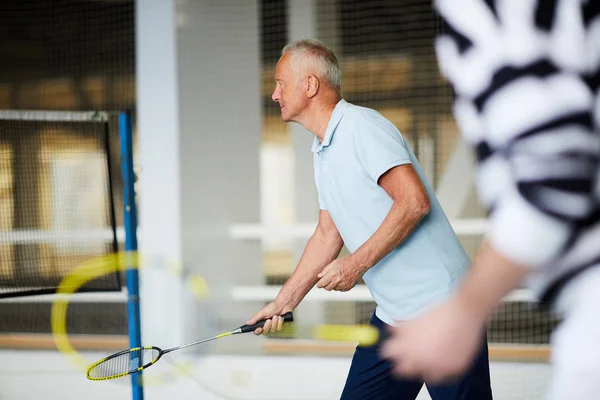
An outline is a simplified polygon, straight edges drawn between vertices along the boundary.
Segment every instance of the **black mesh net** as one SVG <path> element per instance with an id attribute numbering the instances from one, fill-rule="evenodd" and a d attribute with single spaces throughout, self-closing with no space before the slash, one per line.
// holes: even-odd
<path id="1" fill-rule="evenodd" d="M 32 346 L 27 342 L 11 340 L 15 334 L 51 334 L 52 297 L 30 296 L 34 294 L 53 292 L 59 281 L 73 271 L 116 250 L 123 250 L 123 239 L 118 228 L 123 226 L 123 196 L 118 121 L 111 117 L 107 122 L 75 117 L 79 111 L 100 110 L 111 112 L 131 110 L 135 122 L 135 3 L 130 1 L 44 0 L 6 0 L 0 4 L 0 110 L 16 111 L 27 110 L 61 112 L 68 122 L 52 113 L 38 116 L 35 121 L 25 118 L 0 121 L 0 297 L 11 297 L 0 300 L 0 346 Z M 124 299 L 111 297 L 120 293 L 98 293 L 99 298 L 89 298 L 83 302 L 71 301 L 67 311 L 67 333 L 122 335 L 127 333 L 127 308 Z M 126 280 L 115 274 L 109 274 L 90 281 L 77 291 L 110 292 L 120 291 Z M 103 295 L 108 295 L 111 301 L 101 301 Z"/>
<path id="2" fill-rule="evenodd" d="M 114 200 L 112 196 L 111 171 L 109 167 L 109 141 L 108 123 L 44 121 L 44 112 L 35 120 L 2 120 L 4 114 L 0 112 L 0 140 L 4 147 L 0 161 L 4 177 L 7 183 L 1 196 L 2 208 L 0 215 L 2 232 L 0 266 L 0 297 L 17 296 L 54 292 L 63 278 L 86 262 L 117 251 L 117 242 Z M 113 273 L 91 281 L 77 291 L 121 291 L 120 273 Z"/>

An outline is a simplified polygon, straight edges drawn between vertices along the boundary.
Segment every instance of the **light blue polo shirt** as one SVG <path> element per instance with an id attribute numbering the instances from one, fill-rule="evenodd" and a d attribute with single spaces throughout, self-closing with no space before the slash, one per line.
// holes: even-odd
<path id="1" fill-rule="evenodd" d="M 312 148 L 314 155 L 314 172 L 320 208 L 328 211 L 340 233 L 348 250 L 353 253 L 377 230 L 391 208 L 393 200 L 377 182 L 382 174 L 395 166 L 412 163 L 421 178 L 429 195 L 431 206 L 430 212 L 420 223 L 409 237 L 377 264 L 367 271 L 363 277 L 377 305 L 376 315 L 387 324 L 393 325 L 395 321 L 411 319 L 428 307 L 446 298 L 462 277 L 470 261 L 442 209 L 415 156 L 395 126 L 376 111 L 351 104 L 342 99 L 336 106 L 329 123 L 322 144 L 316 136 Z"/>

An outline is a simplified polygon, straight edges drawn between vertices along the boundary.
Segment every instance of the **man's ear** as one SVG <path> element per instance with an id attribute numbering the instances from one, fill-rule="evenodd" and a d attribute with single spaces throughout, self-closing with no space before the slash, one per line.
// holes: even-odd
<path id="1" fill-rule="evenodd" d="M 311 98 L 315 96 L 318 92 L 319 87 L 320 83 L 317 77 L 316 76 L 311 74 L 312 75 L 308 75 L 306 82 L 306 92 L 307 96 Z"/>

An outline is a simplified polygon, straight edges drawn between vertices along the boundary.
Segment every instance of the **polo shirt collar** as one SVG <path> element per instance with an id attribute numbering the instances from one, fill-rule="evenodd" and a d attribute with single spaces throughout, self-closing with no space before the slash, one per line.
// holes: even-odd
<path id="1" fill-rule="evenodd" d="M 331 117 L 326 131 L 322 142 L 320 142 L 317 136 L 314 137 L 312 149 L 313 152 L 318 152 L 324 147 L 328 146 L 331 142 L 334 133 L 345 112 L 345 111 L 349 104 L 342 98 L 337 104 L 333 112 Z"/>

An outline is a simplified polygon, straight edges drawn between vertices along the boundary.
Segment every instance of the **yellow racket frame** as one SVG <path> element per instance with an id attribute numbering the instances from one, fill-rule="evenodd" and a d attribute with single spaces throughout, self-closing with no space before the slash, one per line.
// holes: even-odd
<path id="1" fill-rule="evenodd" d="M 87 379 L 95 381 L 109 380 L 124 377 L 140 371 L 154 364 L 164 353 L 159 349 L 155 347 L 151 346 L 143 346 L 129 349 L 118 352 L 102 359 L 98 361 L 93 364 L 87 369 L 86 374 Z M 142 366 L 134 370 L 127 371 L 127 372 L 104 377 L 98 377 L 98 378 L 90 376 L 90 371 L 99 365 L 107 361 L 127 353 L 132 353 L 136 351 L 145 350 L 154 350 L 152 349 L 159 350 L 159 355 L 149 363 Z"/>

